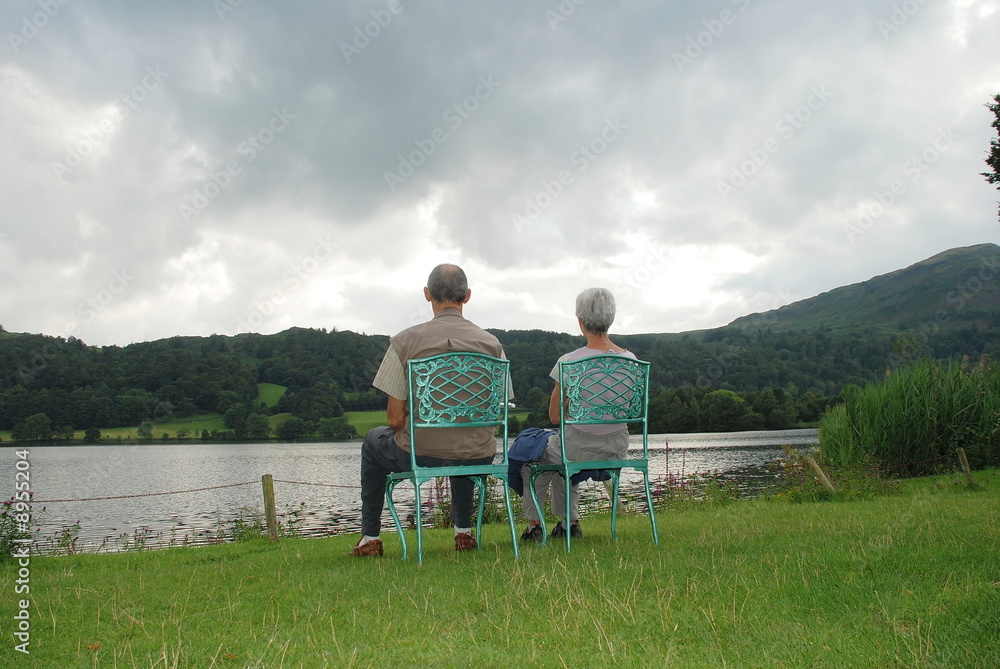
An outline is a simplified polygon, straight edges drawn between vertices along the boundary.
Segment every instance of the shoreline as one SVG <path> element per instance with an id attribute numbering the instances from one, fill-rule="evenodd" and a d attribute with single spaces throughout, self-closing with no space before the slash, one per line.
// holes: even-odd
<path id="1" fill-rule="evenodd" d="M 0 435 L 0 448 L 23 448 L 57 446 L 92 446 L 105 445 L 140 446 L 147 445 L 260 444 L 350 443 L 362 443 L 364 436 L 354 437 L 334 440 L 318 437 L 293 440 L 283 440 L 278 438 L 256 439 L 212 439 L 206 440 L 199 438 L 154 438 L 146 440 L 134 438 L 130 439 L 105 438 L 90 442 L 76 439 L 64 440 L 13 441 Z M 653 443 L 653 437 L 678 438 L 682 440 L 710 435 L 723 435 L 727 438 L 734 438 L 745 435 L 774 434 L 811 431 L 818 432 L 818 425 L 802 425 L 781 430 L 757 430 L 722 432 L 704 432 L 662 433 L 650 434 L 650 449 L 663 447 Z M 510 434 L 508 439 L 512 440 L 517 434 Z"/>

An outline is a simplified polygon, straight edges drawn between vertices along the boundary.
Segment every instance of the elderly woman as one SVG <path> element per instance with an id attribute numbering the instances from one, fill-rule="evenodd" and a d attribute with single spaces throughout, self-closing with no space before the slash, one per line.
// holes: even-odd
<path id="1" fill-rule="evenodd" d="M 578 295 L 576 302 L 576 314 L 581 332 L 586 338 L 586 345 L 560 357 L 550 374 L 556 383 L 549 401 L 549 417 L 551 422 L 558 425 L 564 408 L 560 406 L 559 362 L 575 360 L 596 355 L 619 354 L 635 358 L 632 353 L 613 343 L 608 336 L 608 330 L 615 318 L 616 308 L 614 297 L 606 288 L 588 288 Z M 623 424 L 606 425 L 567 425 L 565 437 L 567 456 L 570 460 L 600 460 L 625 458 L 629 442 L 627 426 Z M 544 504 L 548 488 L 552 486 L 552 512 L 561 519 L 550 535 L 555 538 L 565 536 L 567 514 L 564 482 L 557 472 L 544 472 L 536 479 L 535 488 L 540 503 Z M 529 521 L 529 526 L 522 535 L 523 540 L 541 542 L 543 537 L 539 513 L 527 491 L 523 496 L 523 514 Z M 579 498 L 578 485 L 571 487 L 571 498 L 569 508 L 569 531 L 573 538 L 581 538 L 583 534 L 579 521 Z M 561 463 L 560 441 L 558 433 L 550 438 L 540 463 L 548 464 Z M 529 472 L 524 469 L 523 481 L 529 481 Z"/>

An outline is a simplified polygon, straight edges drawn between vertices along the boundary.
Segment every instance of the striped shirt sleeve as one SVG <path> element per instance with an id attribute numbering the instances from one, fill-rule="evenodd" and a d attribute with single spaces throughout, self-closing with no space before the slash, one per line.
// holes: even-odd
<path id="1" fill-rule="evenodd" d="M 372 385 L 390 396 L 403 401 L 408 400 L 408 387 L 403 366 L 398 354 L 390 343 L 374 379 Z"/>

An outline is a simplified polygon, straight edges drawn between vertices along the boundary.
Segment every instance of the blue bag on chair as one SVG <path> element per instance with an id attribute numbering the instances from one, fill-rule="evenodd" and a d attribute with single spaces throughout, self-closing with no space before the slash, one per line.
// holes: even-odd
<path id="1" fill-rule="evenodd" d="M 508 485 L 516 493 L 523 496 L 523 482 L 521 474 L 524 465 L 540 460 L 548 442 L 550 436 L 558 434 L 558 428 L 541 428 L 535 427 L 525 429 L 520 432 L 511 444 L 508 451 Z"/>
<path id="2" fill-rule="evenodd" d="M 521 473 L 524 465 L 539 461 L 542 457 L 550 437 L 559 433 L 558 428 L 544 428 L 532 427 L 521 431 L 510 445 L 508 452 L 508 485 L 517 494 L 523 496 L 523 481 Z M 583 480 L 590 479 L 597 481 L 609 480 L 611 476 L 608 472 L 601 470 L 586 470 L 571 476 L 571 482 L 575 485 Z"/>

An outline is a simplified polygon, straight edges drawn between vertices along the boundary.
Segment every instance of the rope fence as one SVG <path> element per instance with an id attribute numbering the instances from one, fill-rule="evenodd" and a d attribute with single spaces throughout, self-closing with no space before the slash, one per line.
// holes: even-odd
<path id="1" fill-rule="evenodd" d="M 33 499 L 32 504 L 47 504 L 80 502 L 103 501 L 172 495 L 238 487 L 259 484 L 258 480 L 245 482 L 186 489 L 182 490 L 95 497 L 56 499 Z M 332 484 L 278 479 L 271 479 L 275 483 L 333 488 L 361 490 L 361 485 Z M 651 480 L 656 481 L 667 478 L 663 475 L 651 476 Z M 502 482 L 498 482 L 489 487 L 497 488 L 502 487 Z"/>
<path id="2" fill-rule="evenodd" d="M 79 502 L 95 502 L 175 495 L 233 488 L 261 484 L 263 489 L 267 535 L 273 540 L 278 541 L 278 524 L 273 484 L 277 483 L 328 488 L 360 490 L 360 485 L 337 484 L 281 479 L 275 479 L 269 474 L 264 474 L 259 481 L 249 481 L 170 491 L 48 500 L 32 499 L 33 505 Z M 702 474 L 693 471 L 691 474 L 678 476 L 671 474 L 650 474 L 650 483 L 654 488 L 654 497 L 661 498 L 665 494 L 670 496 L 672 488 L 685 486 L 685 479 L 697 480 Z M 798 464 L 806 471 L 811 471 L 819 483 L 832 493 L 836 491 L 823 470 L 811 455 L 807 455 Z M 968 485 L 973 487 L 970 469 L 963 449 L 959 447 L 956 451 Z M 909 463 L 903 466 L 919 465 L 951 459 L 945 456 L 939 456 Z M 606 481 L 604 486 L 593 484 L 589 488 L 604 489 L 610 502 L 611 492 Z M 489 487 L 494 490 L 506 484 L 498 479 Z M 863 469 L 855 466 L 841 466 L 834 469 Z M 596 503 L 600 506 L 600 500 L 592 498 L 587 506 Z M 636 485 L 637 481 L 631 481 L 628 485 Z M 623 477 L 622 484 L 629 483 Z"/>
<path id="3" fill-rule="evenodd" d="M 44 504 L 101 501 L 173 495 L 238 487 L 258 484 L 257 480 L 245 482 L 208 486 L 181 490 L 94 497 L 58 499 L 33 499 L 32 504 Z M 360 490 L 360 485 L 333 484 L 279 479 L 271 479 L 275 483 L 282 483 L 296 485 Z M 901 466 L 906 467 L 940 461 L 948 459 L 944 455 L 908 463 Z M 656 482 L 673 480 L 678 477 L 667 474 L 650 475 L 650 480 Z M 864 466 L 848 465 L 838 465 L 837 469 L 864 469 Z M 960 459 L 964 459 L 964 449 L 957 449 L 961 451 Z M 494 484 L 493 488 L 500 487 L 500 484 Z M 697 472 L 690 475 L 696 476 Z"/>
<path id="4" fill-rule="evenodd" d="M 140 493 L 124 495 L 70 499 L 40 500 L 32 500 L 32 504 L 49 504 L 65 502 L 79 502 L 113 500 L 148 497 L 180 494 L 203 491 L 236 487 L 257 484 L 257 480 L 247 482 L 203 487 L 191 489 L 174 491 L 147 493 Z"/>
<path id="5" fill-rule="evenodd" d="M 330 484 L 295 481 L 276 479 L 272 479 L 276 483 L 280 483 L 326 487 L 349 489 L 356 489 L 360 490 L 361 486 L 357 485 Z"/>

